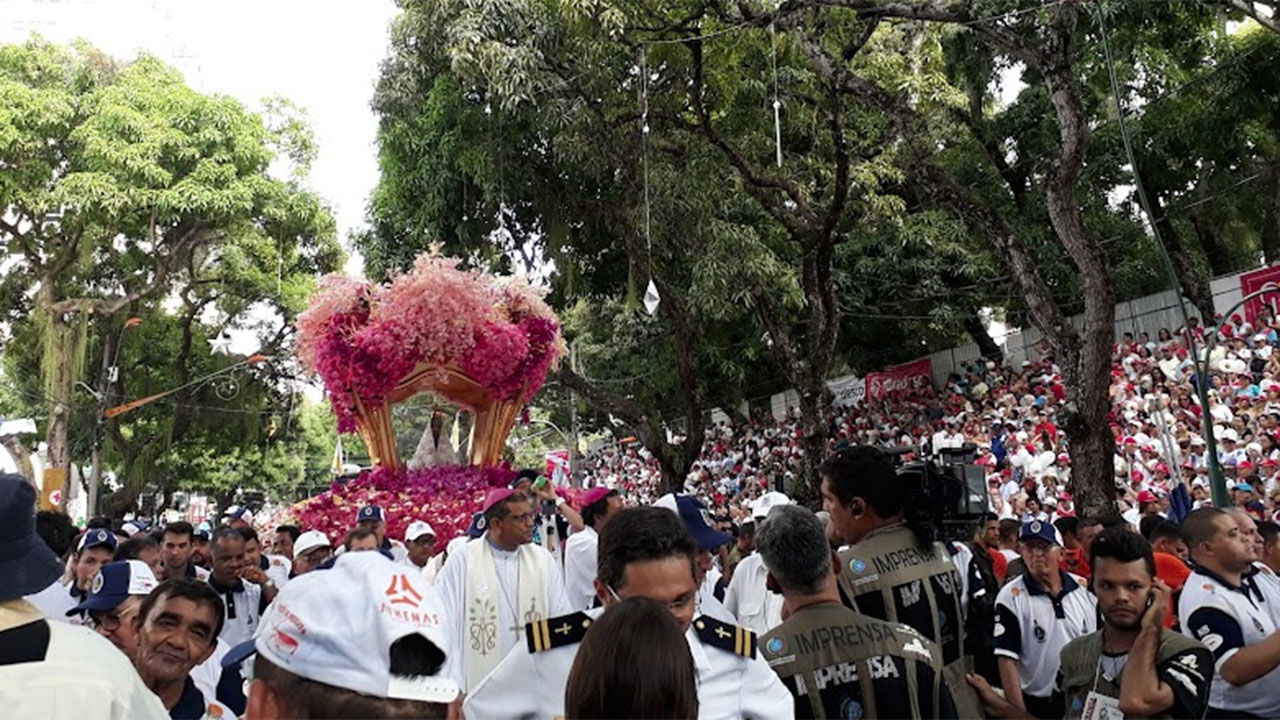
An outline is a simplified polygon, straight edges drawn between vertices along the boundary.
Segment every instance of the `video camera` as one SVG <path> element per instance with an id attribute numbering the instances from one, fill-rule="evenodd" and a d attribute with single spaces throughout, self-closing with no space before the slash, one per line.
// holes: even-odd
<path id="1" fill-rule="evenodd" d="M 888 450 L 893 455 L 898 478 L 902 480 L 907 497 L 904 506 L 907 523 L 924 541 L 968 537 L 970 529 L 978 523 L 988 511 L 987 493 L 984 468 L 975 463 L 977 447 L 974 443 L 965 443 L 962 447 L 939 450 L 937 461 L 922 460 L 902 461 L 905 454 L 915 452 L 916 448 L 899 448 Z"/>

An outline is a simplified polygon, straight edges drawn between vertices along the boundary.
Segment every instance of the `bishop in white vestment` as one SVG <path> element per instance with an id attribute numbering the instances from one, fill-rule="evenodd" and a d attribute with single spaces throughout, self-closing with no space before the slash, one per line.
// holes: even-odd
<path id="1" fill-rule="evenodd" d="M 531 543 L 534 517 L 533 503 L 525 496 L 509 489 L 491 490 L 484 504 L 485 534 L 451 552 L 435 583 L 449 633 L 450 646 L 447 650 L 446 670 L 465 692 L 479 683 L 523 637 L 525 624 L 571 612 L 560 569 L 546 549 Z"/>

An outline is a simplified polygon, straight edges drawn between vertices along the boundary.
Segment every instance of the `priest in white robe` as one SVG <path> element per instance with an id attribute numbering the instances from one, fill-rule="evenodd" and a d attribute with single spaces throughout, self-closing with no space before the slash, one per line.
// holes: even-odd
<path id="1" fill-rule="evenodd" d="M 524 642 L 525 624 L 573 612 L 566 595 L 560 568 L 546 549 L 532 543 L 534 505 L 529 497 L 510 489 L 490 490 L 483 505 L 484 535 L 455 549 L 436 578 L 435 586 L 450 633 L 445 670 L 465 692 L 478 684 L 518 642 Z"/>

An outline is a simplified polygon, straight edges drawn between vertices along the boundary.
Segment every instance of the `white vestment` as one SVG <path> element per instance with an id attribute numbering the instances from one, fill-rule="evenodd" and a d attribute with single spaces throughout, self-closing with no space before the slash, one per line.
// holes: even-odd
<path id="1" fill-rule="evenodd" d="M 447 650 L 446 671 L 466 693 L 468 686 L 468 651 L 486 650 L 493 655 L 495 665 L 519 642 L 524 642 L 523 631 L 528 611 L 518 607 L 520 596 L 520 553 L 505 551 L 491 543 L 486 536 L 458 547 L 451 553 L 436 579 L 434 587 L 439 597 L 449 634 L 450 646 Z M 474 608 L 469 608 L 467 594 L 471 561 L 482 554 L 477 550 L 478 543 L 488 543 L 488 555 L 492 557 L 497 586 L 489 592 L 495 611 L 490 617 L 472 617 Z M 535 545 L 526 545 L 545 565 L 547 608 L 541 619 L 567 614 L 572 611 L 566 596 L 560 568 L 545 549 Z"/>

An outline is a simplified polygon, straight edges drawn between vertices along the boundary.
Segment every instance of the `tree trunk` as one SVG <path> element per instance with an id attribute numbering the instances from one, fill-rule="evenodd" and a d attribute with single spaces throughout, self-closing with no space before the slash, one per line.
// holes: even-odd
<path id="1" fill-rule="evenodd" d="M 982 356 L 998 364 L 1002 363 L 1004 358 L 1002 350 L 990 335 L 977 313 L 972 313 L 965 316 L 962 321 L 965 330 L 979 347 Z"/>
<path id="2" fill-rule="evenodd" d="M 622 419 L 658 462 L 661 473 L 658 494 L 677 491 L 682 485 L 694 461 L 698 459 L 705 436 L 705 424 L 700 407 L 695 413 L 685 416 L 686 432 L 683 441 L 678 444 L 668 443 L 666 426 L 660 415 L 639 406 L 631 399 L 602 390 L 569 369 L 561 368 L 556 376 L 559 382 L 583 396 L 596 409 Z"/>
<path id="3" fill-rule="evenodd" d="M 1099 244 L 1086 231 L 1074 187 L 1084 160 L 1088 130 L 1066 57 L 1070 50 L 1070 38 L 1078 8 L 1063 8 L 1057 50 L 1044 77 L 1059 124 L 1061 151 L 1046 181 L 1046 206 L 1054 232 L 1082 274 L 1085 306 L 1083 331 L 1050 339 L 1053 344 L 1063 343 L 1061 359 L 1067 393 L 1066 406 L 1061 416 L 1071 451 L 1073 466 L 1073 492 L 1078 494 L 1078 506 L 1083 514 L 1108 514 L 1116 512 L 1113 473 L 1114 440 L 1108 426 L 1111 350 L 1114 339 L 1115 298 L 1106 256 Z M 1072 337 L 1079 339 L 1078 349 L 1070 347 Z"/>
<path id="4" fill-rule="evenodd" d="M 795 477 L 786 491 L 795 502 L 807 505 L 814 504 L 818 499 L 817 487 L 819 482 L 818 469 L 827 458 L 828 450 L 828 442 L 827 425 L 825 416 L 829 403 L 822 400 L 822 394 L 809 390 L 799 392 L 799 398 L 801 414 L 801 444 L 803 451 L 803 472 Z"/>

